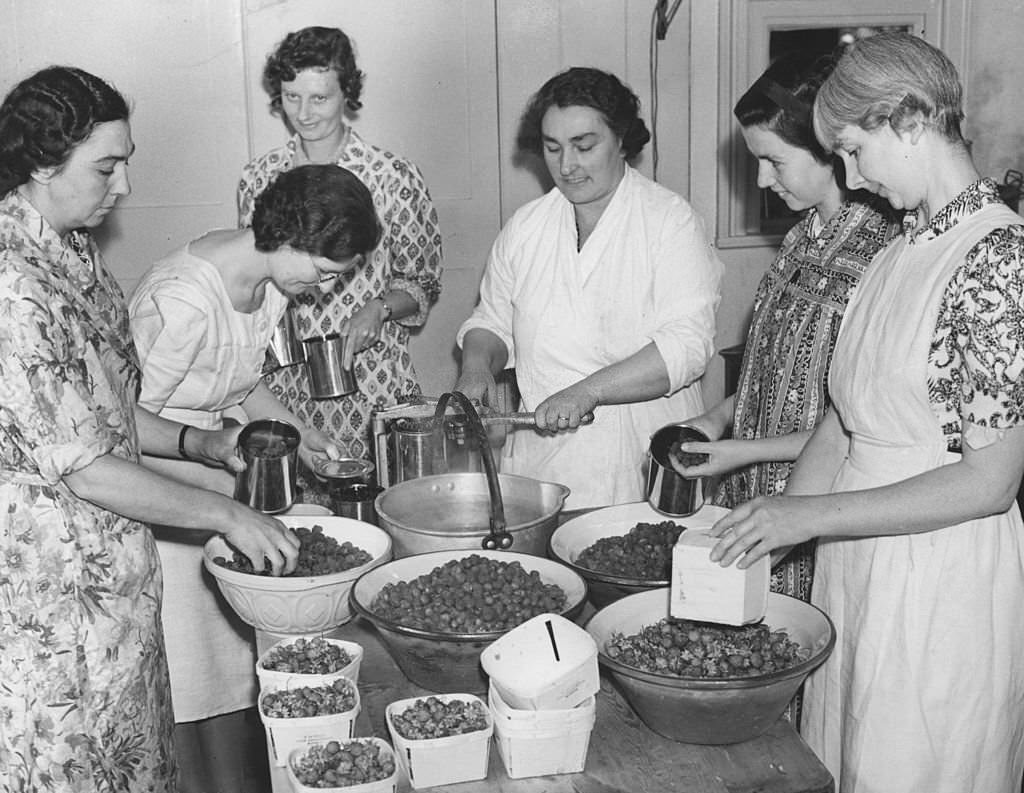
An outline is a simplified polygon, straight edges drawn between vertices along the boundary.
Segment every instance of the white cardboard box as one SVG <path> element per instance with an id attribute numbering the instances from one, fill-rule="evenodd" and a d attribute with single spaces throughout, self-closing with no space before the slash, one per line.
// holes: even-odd
<path id="1" fill-rule="evenodd" d="M 700 530 L 689 530 L 682 533 L 673 550 L 671 580 L 670 615 L 677 618 L 734 625 L 753 623 L 763 619 L 766 611 L 770 579 L 770 556 L 764 556 L 747 569 L 741 569 L 735 564 L 725 567 L 710 560 L 710 552 L 720 540 Z"/>

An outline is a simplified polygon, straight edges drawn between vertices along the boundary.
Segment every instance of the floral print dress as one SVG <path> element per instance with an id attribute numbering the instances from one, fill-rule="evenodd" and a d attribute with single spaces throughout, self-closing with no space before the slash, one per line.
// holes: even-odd
<path id="1" fill-rule="evenodd" d="M 312 400 L 305 366 L 279 367 L 265 377 L 271 389 L 303 422 L 325 432 L 352 457 L 372 458 L 372 416 L 375 411 L 396 405 L 403 397 L 421 392 L 408 348 L 410 329 L 424 325 L 429 309 L 441 293 L 442 239 L 435 210 L 420 170 L 414 163 L 365 142 L 349 127 L 336 164 L 351 171 L 370 189 L 384 237 L 365 266 L 338 278 L 330 293 L 298 296 L 293 305 L 301 337 L 337 332 L 341 324 L 370 300 L 393 289 L 405 291 L 419 303 L 416 314 L 384 324 L 380 342 L 356 356 L 354 364 L 358 390 L 351 395 L 335 399 Z M 279 174 L 305 162 L 297 135 L 286 144 L 255 159 L 244 168 L 238 191 L 240 225 L 250 225 L 256 196 Z M 315 478 L 304 476 L 305 500 L 321 500 L 308 491 L 317 487 Z"/>
<path id="2" fill-rule="evenodd" d="M 67 246 L 28 202 L 13 192 L 0 200 L 0 504 L 0 792 L 54 791 L 116 793 L 172 793 L 174 786 L 171 701 L 159 619 L 162 582 L 154 540 L 148 528 L 77 497 L 61 479 L 107 453 L 137 461 L 139 449 L 133 414 L 139 378 L 122 295 L 86 234 L 75 233 Z"/>

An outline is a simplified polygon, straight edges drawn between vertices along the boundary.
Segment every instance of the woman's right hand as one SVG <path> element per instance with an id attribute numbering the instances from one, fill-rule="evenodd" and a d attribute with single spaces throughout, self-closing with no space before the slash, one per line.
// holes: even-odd
<path id="1" fill-rule="evenodd" d="M 245 470 L 245 463 L 238 454 L 237 439 L 243 428 L 241 425 L 234 425 L 218 430 L 205 430 L 191 426 L 187 431 L 186 444 L 190 458 L 208 464 L 222 466 L 231 473 L 237 473 Z"/>
<path id="2" fill-rule="evenodd" d="M 248 558 L 257 572 L 265 569 L 265 559 L 270 562 L 272 575 L 277 576 L 290 573 L 296 568 L 300 543 L 298 537 L 280 521 L 273 517 L 253 510 L 238 502 L 231 501 L 235 508 L 230 516 L 231 528 L 221 533 L 226 541 Z"/>
<path id="3" fill-rule="evenodd" d="M 749 456 L 744 453 L 744 442 L 728 439 L 719 441 L 703 442 L 695 441 L 679 443 L 679 451 L 695 454 L 708 455 L 704 462 L 694 465 L 684 465 L 672 451 L 668 456 L 672 467 L 683 477 L 689 479 L 720 475 L 734 470 L 750 463 Z"/>

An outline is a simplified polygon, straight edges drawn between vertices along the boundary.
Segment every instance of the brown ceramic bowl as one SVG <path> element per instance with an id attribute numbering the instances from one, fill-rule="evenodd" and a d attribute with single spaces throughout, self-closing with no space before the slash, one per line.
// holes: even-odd
<path id="1" fill-rule="evenodd" d="M 474 693 L 487 691 L 487 679 L 480 665 L 480 652 L 489 644 L 508 631 L 481 633 L 448 633 L 411 627 L 382 617 L 372 611 L 371 606 L 375 597 L 385 585 L 413 580 L 450 561 L 476 554 L 486 558 L 509 562 L 518 561 L 526 571 L 537 570 L 545 584 L 558 584 L 567 596 L 566 607 L 559 613 L 570 620 L 581 612 L 587 597 L 587 585 L 575 572 L 554 561 L 533 555 L 503 551 L 452 550 L 426 553 L 394 559 L 364 574 L 353 586 L 350 596 L 353 611 L 372 624 L 400 668 L 409 680 L 428 690 L 443 693 Z"/>
<path id="2" fill-rule="evenodd" d="M 640 522 L 656 524 L 671 521 L 690 529 L 708 529 L 721 517 L 728 513 L 727 509 L 714 506 L 706 506 L 692 516 L 685 518 L 670 518 L 656 511 L 645 501 L 617 505 L 592 511 L 567 521 L 555 530 L 550 539 L 548 553 L 550 557 L 569 567 L 587 581 L 590 602 L 599 609 L 627 595 L 669 586 L 669 579 L 644 579 L 621 576 L 581 566 L 576 562 L 581 553 L 600 539 L 625 535 Z"/>
<path id="3" fill-rule="evenodd" d="M 655 732 L 678 742 L 709 745 L 738 743 L 757 737 L 775 723 L 808 675 L 828 657 L 836 641 L 836 631 L 829 617 L 815 606 L 785 595 L 769 593 L 765 623 L 773 630 L 784 629 L 794 641 L 811 652 L 806 659 L 789 668 L 754 677 L 732 678 L 690 678 L 667 674 L 656 674 L 627 665 L 608 656 L 604 649 L 614 633 L 631 635 L 669 615 L 669 588 L 629 595 L 596 612 L 586 626 L 598 645 L 599 661 L 610 673 L 637 714 Z"/>

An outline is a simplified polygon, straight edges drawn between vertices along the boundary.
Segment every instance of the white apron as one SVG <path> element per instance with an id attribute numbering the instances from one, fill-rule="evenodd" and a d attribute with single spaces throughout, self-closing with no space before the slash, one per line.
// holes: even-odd
<path id="1" fill-rule="evenodd" d="M 186 529 L 153 526 L 165 581 L 162 616 L 175 722 L 190 722 L 255 706 L 258 688 L 255 672 L 255 630 L 239 618 L 221 594 L 215 579 L 204 569 L 201 550 L 211 533 Z M 146 466 L 180 481 L 231 496 L 235 479 L 228 473 L 193 462 L 147 457 Z M 218 429 L 221 423 L 208 421 L 216 414 L 195 410 L 190 417 L 179 411 L 182 421 L 206 429 Z"/>
<path id="2" fill-rule="evenodd" d="M 1015 504 L 1008 513 L 926 533 L 818 542 L 812 601 L 833 619 L 839 636 L 834 653 L 807 683 L 802 730 L 807 741 L 837 779 L 837 793 L 1010 793 L 1019 790 L 1024 760 L 1024 554 L 1021 517 Z M 1004 207 L 990 205 L 935 239 L 909 245 L 901 239 L 882 253 L 867 273 L 847 313 L 837 345 L 830 383 L 834 402 L 851 437 L 848 457 L 838 474 L 832 491 L 867 489 L 898 481 L 954 461 L 927 396 L 927 357 L 945 287 L 970 248 L 992 229 L 1021 219 Z"/>

